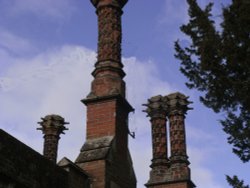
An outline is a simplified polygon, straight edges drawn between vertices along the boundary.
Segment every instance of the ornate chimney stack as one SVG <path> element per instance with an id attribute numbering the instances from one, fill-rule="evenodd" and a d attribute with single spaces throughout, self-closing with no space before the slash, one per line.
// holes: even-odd
<path id="1" fill-rule="evenodd" d="M 87 122 L 86 141 L 82 148 L 80 153 L 76 160 L 76 164 L 89 173 L 94 178 L 93 187 L 98 188 L 109 187 L 132 188 L 136 188 L 136 180 L 130 155 L 128 148 L 128 136 L 129 132 L 128 123 L 128 115 L 133 109 L 126 99 L 125 94 L 125 83 L 123 80 L 125 74 L 123 70 L 123 65 L 121 61 L 121 44 L 122 38 L 121 21 L 122 9 L 128 0 L 90 0 L 96 9 L 98 20 L 98 52 L 97 61 L 95 64 L 95 68 L 92 74 L 94 78 L 91 85 L 91 90 L 86 99 L 81 100 L 87 107 Z"/>
<path id="2" fill-rule="evenodd" d="M 95 78 L 92 84 L 92 89 L 90 94 L 87 98 L 91 98 L 99 96 L 103 96 L 113 94 L 119 94 L 125 97 L 125 83 L 122 79 L 125 75 L 124 71 L 122 70 L 123 66 L 121 62 L 121 45 L 122 37 L 121 20 L 122 10 L 123 6 L 127 3 L 127 0 L 91 0 L 92 4 L 96 7 L 96 11 L 98 18 L 98 52 L 97 61 L 95 65 L 95 69 L 92 74 Z"/>
<path id="3" fill-rule="evenodd" d="M 168 166 L 169 166 L 167 142 L 167 133 L 166 124 L 167 120 L 166 118 L 168 111 L 168 105 L 167 101 L 168 99 L 159 95 L 148 99 L 148 103 L 146 104 L 147 108 L 144 112 L 146 112 L 148 117 L 150 117 L 151 126 L 152 132 L 152 141 L 153 157 L 151 166 L 149 166 L 153 169 L 150 171 L 150 178 L 147 184 L 152 184 L 152 183 L 164 181 L 162 177 L 167 173 Z"/>
<path id="4" fill-rule="evenodd" d="M 91 90 L 87 98 L 81 101 L 87 106 L 87 139 L 98 138 L 104 136 L 109 136 L 117 134 L 125 134 L 121 131 L 117 132 L 116 122 L 117 120 L 113 115 L 120 116 L 119 119 L 124 125 L 118 127 L 123 127 L 124 132 L 128 132 L 124 121 L 127 121 L 127 116 L 129 112 L 133 111 L 133 109 L 127 101 L 125 97 L 126 90 L 123 78 L 125 74 L 123 70 L 123 65 L 121 61 L 121 43 L 122 37 L 121 22 L 122 8 L 127 2 L 127 0 L 90 0 L 96 9 L 96 11 L 98 18 L 98 58 L 95 64 L 95 69 L 92 73 L 94 79 L 91 85 Z M 119 108 L 123 105 L 123 110 L 116 111 L 119 103 Z M 126 136 L 122 136 L 126 140 Z M 99 129 L 101 125 L 102 129 Z"/>
<path id="5" fill-rule="evenodd" d="M 36 129 L 41 130 L 43 130 L 42 131 L 44 135 L 44 148 L 43 152 L 44 156 L 55 163 L 56 163 L 57 157 L 58 146 L 58 142 L 60 138 L 60 134 L 64 134 L 64 130 L 68 130 L 64 125 L 69 123 L 64 121 L 64 120 L 65 119 L 58 115 L 48 115 L 43 118 L 41 118 L 42 120 L 42 122 L 37 122 L 42 126 Z"/>
<path id="6" fill-rule="evenodd" d="M 168 153 L 167 144 L 167 134 L 166 125 L 167 119 L 166 119 L 168 107 L 167 100 L 166 96 L 165 98 L 159 95 L 148 99 L 148 103 L 146 104 L 147 108 L 145 111 L 148 115 L 150 117 L 152 132 L 153 156 L 152 163 L 151 167 L 153 168 L 157 166 L 167 166 L 168 162 L 168 156 L 167 151 Z"/>
<path id="7" fill-rule="evenodd" d="M 169 115 L 168 115 L 170 126 L 170 141 L 171 153 L 170 160 L 171 166 L 170 170 L 171 174 L 171 181 L 176 183 L 172 184 L 176 186 L 179 184 L 181 188 L 192 188 L 196 187 L 191 180 L 190 168 L 187 166 L 191 163 L 189 163 L 187 154 L 186 150 L 186 146 L 185 123 L 185 118 L 186 112 L 193 108 L 189 108 L 188 105 L 193 102 L 188 101 L 188 97 L 187 97 L 181 93 L 177 92 L 178 93 L 174 93 L 167 96 L 169 100 Z"/>
<path id="8" fill-rule="evenodd" d="M 159 96 L 153 97 L 147 101 L 150 102 L 145 106 L 149 107 L 145 110 L 151 118 L 152 128 L 153 154 L 152 166 L 151 164 L 152 169 L 150 173 L 150 178 L 145 187 L 152 188 L 194 188 L 195 186 L 192 182 L 190 177 L 190 173 L 188 157 L 186 151 L 185 123 L 184 122 L 186 113 L 190 108 L 188 106 L 191 102 L 187 100 L 189 98 L 184 95 L 178 92 L 163 97 Z M 159 148 L 167 148 L 166 124 L 166 118 L 170 119 L 169 120 L 170 144 L 170 149 L 171 153 L 169 159 L 166 152 L 163 152 L 165 156 L 165 160 L 163 156 L 164 155 L 158 155 L 164 150 Z M 160 159 L 167 161 L 167 163 L 155 163 L 159 157 L 159 156 L 163 157 Z"/>
<path id="9" fill-rule="evenodd" d="M 187 100 L 189 98 L 184 95 L 180 93 L 176 92 L 178 93 L 174 93 L 167 96 L 169 100 L 169 112 L 170 132 L 170 137 L 171 155 L 170 160 L 171 158 L 171 164 L 180 163 L 184 163 L 188 165 L 189 164 L 188 159 L 188 157 L 186 151 L 186 145 L 185 124 L 185 116 L 187 111 L 191 109 L 188 106 L 191 102 Z"/>

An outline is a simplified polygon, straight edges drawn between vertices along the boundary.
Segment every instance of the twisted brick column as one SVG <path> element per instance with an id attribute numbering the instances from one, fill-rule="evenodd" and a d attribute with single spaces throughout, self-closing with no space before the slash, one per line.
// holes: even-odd
<path id="1" fill-rule="evenodd" d="M 167 99 L 161 96 L 156 96 L 154 97 L 153 97 L 148 100 L 148 104 L 144 105 L 148 107 L 145 111 L 148 115 L 150 117 L 152 132 L 152 143 L 153 157 L 151 166 L 149 166 L 153 169 L 150 171 L 150 178 L 146 186 L 148 186 L 155 183 L 164 182 L 167 175 L 168 166 L 169 166 L 167 143 L 167 131 L 166 126 L 167 118 L 166 120 L 167 112 Z"/>
<path id="2" fill-rule="evenodd" d="M 58 115 L 48 115 L 43 118 L 40 119 L 44 120 L 42 122 L 38 122 L 42 127 L 36 129 L 41 130 L 43 130 L 42 131 L 44 135 L 44 148 L 43 152 L 44 156 L 55 163 L 56 163 L 57 157 L 58 146 L 58 142 L 60 138 L 60 134 L 64 134 L 63 130 L 69 130 L 63 125 L 68 124 L 68 123 L 63 120 L 65 119 Z"/>
<path id="3" fill-rule="evenodd" d="M 171 156 L 171 161 L 172 163 L 177 162 L 187 162 L 186 144 L 185 127 L 185 122 L 184 124 L 185 116 L 186 112 L 190 109 L 188 106 L 191 102 L 188 101 L 186 96 L 180 93 L 174 93 L 167 96 L 169 100 L 169 116 L 168 114 L 170 125 L 170 136 Z"/>
<path id="4" fill-rule="evenodd" d="M 109 61 L 114 61 L 118 63 L 120 63 L 121 59 L 121 41 L 122 37 L 121 30 L 121 16 L 122 12 L 120 8 L 119 7 L 111 6 L 103 6 L 97 9 L 98 19 L 98 29 L 99 33 L 98 38 L 98 62 L 106 61 L 111 60 Z"/>
<path id="5" fill-rule="evenodd" d="M 144 104 L 148 107 L 145 111 L 148 115 L 150 117 L 152 132 L 152 141 L 153 147 L 152 145 L 153 152 L 153 156 L 152 163 L 151 167 L 162 165 L 166 165 L 167 161 L 168 154 L 167 153 L 167 133 L 166 126 L 167 118 L 166 120 L 167 112 L 167 105 L 165 101 L 166 99 L 161 96 L 156 96 L 154 97 L 153 97 L 148 100 L 148 104 Z"/>
<path id="6" fill-rule="evenodd" d="M 123 80 L 122 80 L 125 75 L 121 61 L 121 48 L 122 34 L 121 23 L 122 7 L 126 4 L 127 0 L 92 0 L 93 5 L 96 7 L 96 12 L 98 16 L 98 51 L 97 62 L 95 65 L 95 69 L 92 74 L 95 78 L 92 84 L 92 88 L 91 92 L 88 96 L 88 98 L 93 98 L 97 97 L 110 95 L 119 94 L 125 97 L 125 84 Z"/>
<path id="7" fill-rule="evenodd" d="M 188 158 L 186 150 L 185 124 L 184 119 L 185 121 L 185 116 L 186 112 L 190 109 L 188 106 L 191 102 L 188 101 L 186 96 L 180 93 L 174 93 L 167 96 L 169 100 L 169 114 L 168 116 L 170 124 L 170 141 L 171 153 L 170 160 L 171 166 L 170 170 L 171 174 L 171 181 L 182 181 L 184 180 L 188 182 L 190 187 L 194 187 L 194 185 L 190 180 L 190 170 L 188 166 L 189 164 Z"/>
<path id="8" fill-rule="evenodd" d="M 190 173 L 188 157 L 186 151 L 185 123 L 184 122 L 186 112 L 190 109 L 187 105 L 191 103 L 187 99 L 187 97 L 180 93 L 174 93 L 164 97 L 160 96 L 153 97 L 148 100 L 147 108 L 145 111 L 151 119 L 152 129 L 153 156 L 149 181 L 147 182 L 146 187 L 151 188 L 194 188 L 195 186 L 190 179 Z M 171 155 L 168 159 L 167 149 L 166 118 L 168 117 L 169 121 L 170 139 L 170 147 Z"/>

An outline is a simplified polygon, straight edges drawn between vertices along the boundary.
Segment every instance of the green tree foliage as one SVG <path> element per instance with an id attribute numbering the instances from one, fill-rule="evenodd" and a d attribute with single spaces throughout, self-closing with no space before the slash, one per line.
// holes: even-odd
<path id="1" fill-rule="evenodd" d="M 222 13 L 220 26 L 216 29 L 214 18 L 211 12 L 213 4 L 209 4 L 203 9 L 198 5 L 196 0 L 187 0 L 189 7 L 189 12 L 190 19 L 188 24 L 180 26 L 181 31 L 191 39 L 190 45 L 182 46 L 178 40 L 175 44 L 176 58 L 180 60 L 181 64 L 180 70 L 188 79 L 187 86 L 191 89 L 196 89 L 204 93 L 200 98 L 201 102 L 206 106 L 212 109 L 216 112 L 223 112 L 226 118 L 221 121 L 223 129 L 228 135 L 228 143 L 232 145 L 233 151 L 244 163 L 250 161 L 250 0 L 233 0 L 229 6 L 222 8 Z M 227 177 L 229 183 L 235 182 L 237 185 L 237 179 Z M 238 180 L 238 184 L 243 183 Z"/>
<path id="2" fill-rule="evenodd" d="M 244 181 L 240 180 L 239 180 L 237 176 L 233 176 L 233 178 L 232 178 L 228 176 L 227 175 L 227 180 L 229 184 L 235 188 L 249 188 L 249 186 L 244 185 Z"/>

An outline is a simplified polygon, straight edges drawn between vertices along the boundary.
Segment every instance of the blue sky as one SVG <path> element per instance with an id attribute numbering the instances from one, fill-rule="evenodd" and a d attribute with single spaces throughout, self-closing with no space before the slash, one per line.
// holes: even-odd
<path id="1" fill-rule="evenodd" d="M 61 138 L 59 148 L 59 159 L 65 156 L 74 161 L 79 152 L 81 146 L 85 140 L 85 107 L 80 101 L 90 92 L 91 73 L 96 60 L 97 36 L 97 20 L 94 8 L 88 0 L 0 0 L 0 63 L 0 127 L 36 150 L 42 152 L 43 139 L 41 132 L 36 131 L 37 123 L 41 117 L 51 113 L 60 114 L 70 123 L 69 130 Z M 136 139 L 130 139 L 130 148 L 138 181 L 138 188 L 142 188 L 148 179 L 151 156 L 151 140 L 149 119 L 141 112 L 144 108 L 140 105 L 145 103 L 149 97 L 160 94 L 164 95 L 178 91 L 190 96 L 194 110 L 188 112 L 186 120 L 187 148 L 191 166 L 192 179 L 197 187 L 212 188 L 226 188 L 225 174 L 231 175 L 236 174 L 250 184 L 249 171 L 249 164 L 244 164 L 234 155 L 226 141 L 226 136 L 221 129 L 218 120 L 223 118 L 223 114 L 215 114 L 200 103 L 198 98 L 200 93 L 186 88 L 184 83 L 186 79 L 179 71 L 179 64 L 174 57 L 173 42 L 178 39 L 188 42 L 187 38 L 180 33 L 179 28 L 181 23 L 188 21 L 186 1 L 182 0 L 161 0 L 157 1 L 143 0 L 130 0 L 124 9 L 123 19 L 123 61 L 127 75 L 125 79 L 127 83 L 127 98 L 136 110 L 134 114 L 130 114 L 130 129 L 136 133 Z M 229 3 L 229 0 L 217 0 L 214 7 L 215 19 L 220 22 L 220 7 Z M 209 1 L 199 0 L 199 2 L 203 7 Z"/>

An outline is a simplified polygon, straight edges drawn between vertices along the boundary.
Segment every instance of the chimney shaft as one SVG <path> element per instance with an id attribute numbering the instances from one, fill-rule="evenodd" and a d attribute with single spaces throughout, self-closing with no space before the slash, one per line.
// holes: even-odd
<path id="1" fill-rule="evenodd" d="M 122 7 L 126 4 L 127 0 L 91 0 L 92 4 L 96 7 L 96 11 L 98 18 L 98 50 L 97 61 L 95 65 L 95 69 L 92 73 L 95 79 L 93 81 L 91 87 L 91 91 L 87 98 L 95 98 L 104 96 L 117 95 L 122 95 L 125 99 L 125 83 L 123 80 L 125 73 L 123 70 L 123 65 L 121 61 L 121 48 L 122 34 L 121 23 Z"/>
<path id="2" fill-rule="evenodd" d="M 96 9 L 98 20 L 98 53 L 97 60 L 94 71 L 92 73 L 94 79 L 91 84 L 91 90 L 88 96 L 81 101 L 86 105 L 87 109 L 86 141 L 82 148 L 80 153 L 76 160 L 76 164 L 90 174 L 94 180 L 93 187 L 98 188 L 109 187 L 132 188 L 136 188 L 136 180 L 131 159 L 129 154 L 128 145 L 128 113 L 134 110 L 125 97 L 125 87 L 123 65 L 121 61 L 121 41 L 122 37 L 121 24 L 122 7 L 126 4 L 127 0 L 90 0 Z"/>
<path id="3" fill-rule="evenodd" d="M 145 110 L 150 118 L 152 126 L 152 130 L 153 156 L 151 168 L 149 181 L 147 182 L 146 187 L 151 188 L 155 187 L 155 185 L 160 185 L 160 187 L 170 188 L 174 187 L 187 188 L 187 187 L 194 188 L 195 186 L 190 179 L 190 173 L 188 157 L 186 151 L 186 147 L 185 126 L 184 121 L 186 112 L 190 109 L 188 106 L 191 102 L 188 101 L 186 96 L 182 94 L 177 92 L 168 95 L 164 97 L 160 96 L 153 97 L 148 100 L 147 109 Z M 167 118 L 169 119 L 170 141 L 170 149 L 171 153 L 169 159 L 167 152 L 167 128 L 166 124 Z"/>
<path id="4" fill-rule="evenodd" d="M 43 130 L 42 131 L 44 135 L 44 144 L 43 155 L 47 158 L 55 163 L 56 163 L 57 159 L 58 143 L 58 142 L 60 138 L 60 134 L 64 134 L 64 130 L 69 130 L 63 125 L 68 124 L 68 123 L 63 120 L 65 119 L 58 115 L 48 115 L 43 118 L 42 119 L 41 117 L 42 121 L 37 123 L 41 125 L 42 126 L 36 129 L 41 130 Z"/>
<path id="5" fill-rule="evenodd" d="M 150 118 L 152 131 L 152 143 L 153 157 L 151 167 L 153 168 L 159 166 L 167 166 L 168 161 L 167 146 L 167 133 L 166 126 L 167 118 L 166 120 L 167 112 L 167 107 L 166 98 L 163 97 L 159 95 L 151 98 L 148 100 L 148 104 L 146 104 L 147 108 L 146 112 Z"/>
<path id="6" fill-rule="evenodd" d="M 169 114 L 168 116 L 170 124 L 170 141 L 171 155 L 170 159 L 172 164 L 175 163 L 181 163 L 179 162 L 189 163 L 186 151 L 186 145 L 185 124 L 185 116 L 186 112 L 190 109 L 188 106 L 191 102 L 188 101 L 186 96 L 180 93 L 174 93 L 167 96 L 169 100 Z"/>

